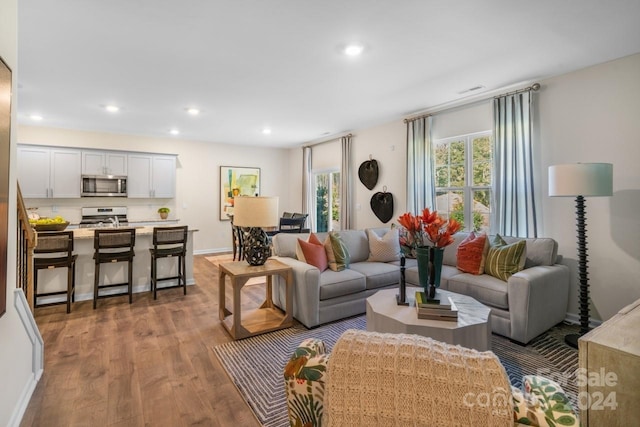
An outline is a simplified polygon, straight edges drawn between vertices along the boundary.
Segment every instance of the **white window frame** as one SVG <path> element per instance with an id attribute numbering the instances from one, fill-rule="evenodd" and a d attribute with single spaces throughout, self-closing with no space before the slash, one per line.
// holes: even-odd
<path id="1" fill-rule="evenodd" d="M 440 192 L 463 192 L 465 224 L 462 224 L 464 230 L 469 231 L 473 230 L 473 191 L 484 190 L 489 190 L 490 206 L 489 221 L 493 220 L 493 210 L 495 205 L 493 184 L 494 185 L 495 166 L 493 162 L 495 154 L 493 145 L 491 155 L 490 161 L 492 165 L 491 172 L 491 185 L 485 186 L 472 185 L 473 173 L 473 160 L 472 143 L 475 138 L 489 136 L 492 145 L 493 143 L 493 134 L 491 130 L 483 131 L 434 140 L 434 150 L 440 144 L 447 144 L 453 142 L 464 140 L 465 150 L 465 181 L 463 187 L 435 187 L 436 195 Z M 445 214 L 441 212 L 441 215 L 448 217 L 449 211 Z M 488 227 L 484 232 L 489 232 Z M 433 182 L 437 182 L 437 177 Z"/>

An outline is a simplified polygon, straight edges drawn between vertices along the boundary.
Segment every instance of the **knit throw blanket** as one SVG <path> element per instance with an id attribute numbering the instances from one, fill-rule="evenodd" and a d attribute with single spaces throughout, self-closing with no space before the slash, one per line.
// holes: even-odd
<path id="1" fill-rule="evenodd" d="M 387 334 L 354 330 L 347 330 L 333 348 L 328 366 L 328 376 L 325 403 L 325 415 L 328 426 L 402 426 L 413 425 L 436 426 L 513 426 L 513 414 L 510 384 L 508 377 L 498 358 L 491 352 L 483 352 L 450 345 L 417 335 Z"/>

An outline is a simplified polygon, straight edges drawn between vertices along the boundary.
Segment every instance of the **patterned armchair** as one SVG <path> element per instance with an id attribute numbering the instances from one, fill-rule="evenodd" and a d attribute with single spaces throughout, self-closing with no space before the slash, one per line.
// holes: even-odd
<path id="1" fill-rule="evenodd" d="M 295 351 L 284 370 L 290 427 L 343 426 L 398 426 L 413 425 L 436 426 L 459 425 L 494 426 L 534 425 L 541 426 L 578 426 L 579 422 L 560 386 L 552 381 L 536 376 L 524 376 L 525 391 L 511 387 L 506 372 L 495 355 L 490 352 L 479 352 L 414 335 L 390 334 L 351 330 L 342 334 L 329 357 L 322 341 L 314 339 L 304 340 Z"/>

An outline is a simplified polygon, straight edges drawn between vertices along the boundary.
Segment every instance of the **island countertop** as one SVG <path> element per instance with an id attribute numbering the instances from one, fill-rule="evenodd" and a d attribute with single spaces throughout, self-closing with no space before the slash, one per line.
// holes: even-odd
<path id="1" fill-rule="evenodd" d="M 104 227 L 102 228 L 78 228 L 71 230 L 74 234 L 74 239 L 93 239 L 94 235 L 94 230 L 99 229 L 115 229 L 110 227 Z M 152 235 L 154 227 L 152 226 L 136 226 L 134 227 L 120 227 L 121 229 L 134 228 L 136 229 L 136 236 Z M 196 232 L 200 230 L 194 229 L 189 228 L 189 232 Z M 171 224 L 166 226 L 179 226 L 177 225 Z"/>

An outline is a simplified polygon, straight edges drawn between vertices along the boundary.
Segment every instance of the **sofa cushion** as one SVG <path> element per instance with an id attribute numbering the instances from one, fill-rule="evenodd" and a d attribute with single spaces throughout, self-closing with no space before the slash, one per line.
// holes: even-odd
<path id="1" fill-rule="evenodd" d="M 327 255 L 328 265 L 331 270 L 336 271 L 341 271 L 348 267 L 350 263 L 350 257 L 346 246 L 340 237 L 339 233 L 331 231 L 324 242 L 325 251 Z"/>
<path id="2" fill-rule="evenodd" d="M 326 300 L 346 295 L 362 292 L 366 290 L 366 280 L 363 274 L 356 271 L 349 269 L 337 272 L 327 269 L 320 274 L 319 283 L 319 297 L 320 301 Z"/>
<path id="3" fill-rule="evenodd" d="M 486 305 L 504 309 L 508 309 L 508 291 L 507 282 L 486 274 L 480 275 L 476 275 L 465 273 L 448 278 L 447 286 L 447 290 L 469 296 Z"/>
<path id="4" fill-rule="evenodd" d="M 524 240 L 526 243 L 526 257 L 525 268 L 529 268 L 534 266 L 545 265 L 547 266 L 556 264 L 557 256 L 557 250 L 558 246 L 556 241 L 551 238 L 525 238 L 525 239 L 514 237 L 504 237 L 504 240 L 508 243 L 513 243 L 520 240 Z"/>
<path id="5" fill-rule="evenodd" d="M 299 250 L 296 250 L 298 259 L 317 268 L 322 272 L 328 268 L 328 262 L 326 252 L 323 244 L 313 232 L 309 237 L 309 241 L 305 241 L 301 239 L 298 239 L 298 246 Z"/>
<path id="6" fill-rule="evenodd" d="M 350 255 L 351 263 L 366 261 L 369 255 L 369 243 L 366 234 L 364 230 L 341 230 L 340 235 L 342 240 L 345 244 Z"/>
<path id="7" fill-rule="evenodd" d="M 399 284 L 400 278 L 400 272 L 399 267 L 392 264 L 375 262 L 351 263 L 350 269 L 358 272 L 364 275 L 366 279 L 366 289 L 377 289 L 395 284 Z"/>
<path id="8" fill-rule="evenodd" d="M 443 258 L 443 265 L 457 266 L 457 250 L 462 241 L 463 241 L 468 237 L 469 233 L 467 232 L 458 232 L 453 235 L 454 242 L 446 246 L 444 251 Z"/>
<path id="9" fill-rule="evenodd" d="M 484 270 L 485 259 L 489 244 L 486 233 L 477 235 L 473 232 L 471 232 L 466 239 L 463 240 L 458 247 L 457 254 L 457 268 L 464 272 L 478 275 L 479 274 L 483 274 Z"/>
<path id="10" fill-rule="evenodd" d="M 448 291 L 448 280 L 452 277 L 463 273 L 454 266 L 443 265 L 441 272 L 441 276 L 440 287 Z M 416 285 L 414 286 L 419 286 L 419 274 L 416 260 L 411 267 L 407 267 L 405 273 L 405 279 L 406 283 Z M 409 260 L 407 260 L 407 265 L 409 265 Z"/>
<path id="11" fill-rule="evenodd" d="M 485 272 L 490 275 L 505 281 L 507 281 L 511 275 L 523 269 L 526 256 L 526 242 L 521 240 L 511 244 L 505 244 L 506 242 L 497 234 L 490 247 L 486 258 L 485 267 Z"/>
<path id="12" fill-rule="evenodd" d="M 369 254 L 368 261 L 373 262 L 388 262 L 400 260 L 400 247 L 399 243 L 398 230 L 394 228 L 387 230 L 383 237 L 379 237 L 377 233 L 371 230 L 367 230 L 367 232 L 369 243 Z"/>
<path id="13" fill-rule="evenodd" d="M 279 233 L 272 237 L 273 251 L 275 256 L 287 257 L 297 259 L 296 249 L 297 245 L 297 239 L 300 238 L 304 240 L 307 240 L 309 236 L 309 233 Z"/>

